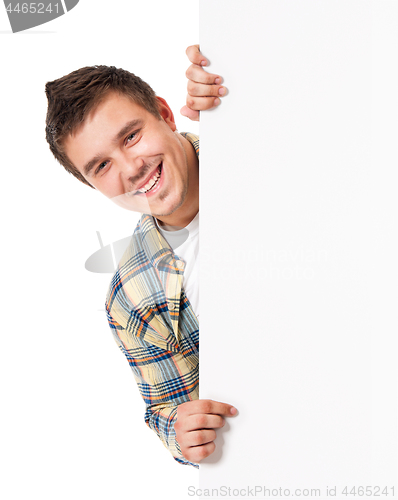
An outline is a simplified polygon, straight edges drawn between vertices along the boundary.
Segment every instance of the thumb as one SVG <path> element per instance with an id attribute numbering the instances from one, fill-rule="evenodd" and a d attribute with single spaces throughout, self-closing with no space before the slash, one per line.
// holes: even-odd
<path id="1" fill-rule="evenodd" d="M 193 110 L 187 107 L 188 106 L 183 106 L 180 111 L 180 113 L 181 115 L 186 117 L 193 121 L 199 121 L 199 111 Z"/>

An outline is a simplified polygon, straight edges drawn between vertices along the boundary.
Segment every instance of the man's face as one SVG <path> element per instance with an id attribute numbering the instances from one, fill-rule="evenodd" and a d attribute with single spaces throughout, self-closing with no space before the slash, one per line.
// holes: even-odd
<path id="1" fill-rule="evenodd" d="M 130 210 L 161 216 L 170 215 L 183 204 L 188 190 L 188 181 L 189 171 L 187 157 L 181 138 L 177 133 L 172 112 L 165 101 L 160 99 L 160 120 L 127 97 L 116 93 L 110 93 L 90 114 L 80 128 L 66 139 L 64 145 L 67 156 L 90 184 L 118 204 Z"/>

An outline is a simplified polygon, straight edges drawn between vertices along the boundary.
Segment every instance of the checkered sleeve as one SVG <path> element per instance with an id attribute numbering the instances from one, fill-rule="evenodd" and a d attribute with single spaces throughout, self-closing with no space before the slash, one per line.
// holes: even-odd
<path id="1" fill-rule="evenodd" d="M 161 346 L 152 344 L 129 332 L 114 320 L 108 308 L 107 313 L 109 323 L 116 343 L 127 359 L 132 370 L 140 393 L 146 405 L 145 422 L 158 436 L 164 445 L 171 453 L 175 460 L 180 463 L 197 467 L 198 465 L 187 461 L 182 455 L 176 436 L 174 426 L 176 419 L 178 405 L 192 399 L 191 393 L 197 389 L 198 379 L 197 373 L 188 365 L 181 353 L 168 349 L 167 345 Z"/>

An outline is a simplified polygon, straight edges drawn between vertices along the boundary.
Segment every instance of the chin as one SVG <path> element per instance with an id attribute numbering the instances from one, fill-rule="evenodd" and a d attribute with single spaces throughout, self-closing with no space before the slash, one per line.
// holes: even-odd
<path id="1" fill-rule="evenodd" d="M 166 203 L 160 204 L 160 206 L 155 207 L 154 205 L 153 210 L 150 204 L 149 206 L 151 211 L 152 216 L 169 216 L 171 215 L 182 206 L 185 200 L 185 196 L 181 196 L 180 199 L 177 200 L 173 203 Z"/>

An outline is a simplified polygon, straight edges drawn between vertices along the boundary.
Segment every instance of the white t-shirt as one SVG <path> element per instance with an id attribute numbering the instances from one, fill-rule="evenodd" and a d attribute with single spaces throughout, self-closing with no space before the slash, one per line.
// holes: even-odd
<path id="1" fill-rule="evenodd" d="M 164 226 L 159 226 L 157 219 L 155 218 L 156 223 L 159 230 L 170 246 L 178 257 L 185 262 L 185 268 L 183 276 L 183 286 L 186 294 L 198 319 L 199 317 L 199 211 L 194 219 L 184 228 L 175 231 L 171 230 L 166 230 Z"/>

